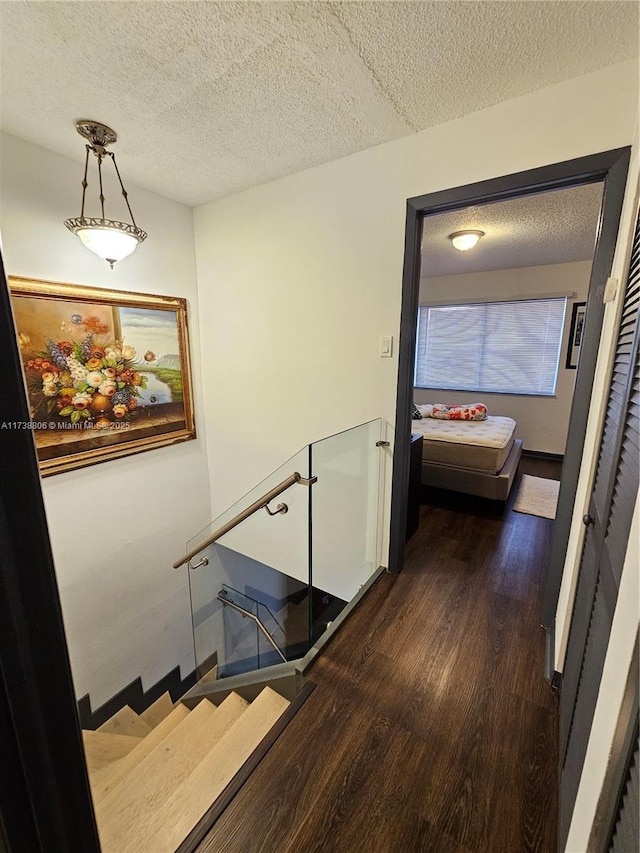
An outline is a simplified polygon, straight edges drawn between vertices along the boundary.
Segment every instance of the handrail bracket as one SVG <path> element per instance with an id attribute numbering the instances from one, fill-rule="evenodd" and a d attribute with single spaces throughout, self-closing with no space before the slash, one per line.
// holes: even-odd
<path id="1" fill-rule="evenodd" d="M 299 485 L 307 486 L 311 486 L 316 483 L 318 478 L 316 476 L 312 476 L 307 478 L 300 477 L 297 481 Z"/>
<path id="2" fill-rule="evenodd" d="M 264 505 L 263 509 L 264 508 L 268 515 L 272 517 L 278 514 L 286 514 L 288 511 L 288 505 L 285 503 L 279 503 L 274 511 L 271 510 L 268 505 Z"/>

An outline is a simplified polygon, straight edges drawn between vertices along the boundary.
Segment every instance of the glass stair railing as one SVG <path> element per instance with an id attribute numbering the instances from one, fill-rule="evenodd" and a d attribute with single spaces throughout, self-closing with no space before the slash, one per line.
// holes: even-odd
<path id="1" fill-rule="evenodd" d="M 302 659 L 363 586 L 379 570 L 382 549 L 380 520 L 385 497 L 382 486 L 385 465 L 390 464 L 388 425 L 378 418 L 305 447 L 188 542 L 185 553 L 173 566 L 188 566 L 196 669 L 200 678 L 217 663 L 219 678 L 231 678 L 271 667 L 280 672 L 279 664 Z"/>

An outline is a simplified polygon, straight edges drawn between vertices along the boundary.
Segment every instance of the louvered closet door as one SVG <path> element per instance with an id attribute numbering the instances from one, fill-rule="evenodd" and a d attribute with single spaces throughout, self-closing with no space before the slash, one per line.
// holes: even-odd
<path id="1" fill-rule="evenodd" d="M 586 751 L 601 679 L 640 476 L 640 369 L 638 365 L 640 282 L 640 219 L 637 224 L 624 300 L 598 461 L 589 511 L 584 520 L 587 526 L 565 661 L 560 702 L 560 850 L 564 850 Z"/>
<path id="2" fill-rule="evenodd" d="M 631 756 L 621 791 L 616 818 L 614 823 L 611 840 L 608 849 L 609 853 L 638 853 L 638 829 L 640 818 L 639 799 L 640 795 L 639 780 L 639 744 L 636 736 L 635 743 L 635 749 Z"/>

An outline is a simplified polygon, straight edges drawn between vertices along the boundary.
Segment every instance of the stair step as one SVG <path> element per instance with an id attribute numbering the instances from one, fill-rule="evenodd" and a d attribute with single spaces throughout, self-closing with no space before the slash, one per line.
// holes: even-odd
<path id="1" fill-rule="evenodd" d="M 143 737 L 151 731 L 151 727 L 132 709 L 127 705 L 122 708 L 112 717 L 97 729 L 97 731 L 107 733 Z"/>
<path id="2" fill-rule="evenodd" d="M 143 712 L 140 716 L 152 729 L 159 725 L 164 719 L 170 715 L 174 708 L 174 705 L 168 692 L 166 692 L 159 697 L 152 705 Z"/>
<path id="3" fill-rule="evenodd" d="M 148 755 L 190 714 L 189 709 L 185 706 L 180 704 L 145 737 L 139 740 L 132 750 L 122 758 L 91 774 L 90 778 L 93 800 L 96 805 L 112 790 Z"/>
<path id="4" fill-rule="evenodd" d="M 172 795 L 241 715 L 248 703 L 237 694 L 231 693 L 218 708 L 205 699 L 142 761 L 96 806 L 98 826 L 103 853 L 124 853 L 155 849 L 147 844 L 146 837 L 158 821 L 162 821 L 166 803 Z"/>
<path id="5" fill-rule="evenodd" d="M 173 853 L 253 752 L 290 703 L 267 686 L 209 752 L 188 777 L 172 789 L 155 814 L 146 814 L 143 826 L 141 821 L 134 834 L 126 838 L 126 845 L 103 847 L 104 853 L 133 853 L 142 849 L 152 850 L 156 853 Z"/>
<path id="6" fill-rule="evenodd" d="M 83 730 L 82 734 L 83 738 L 87 768 L 91 771 L 97 771 L 126 756 L 130 752 L 141 742 L 141 738 L 135 736 L 112 734 L 106 732 Z"/>
<path id="7" fill-rule="evenodd" d="M 216 664 L 197 681 L 199 685 L 216 681 L 218 677 L 218 665 Z"/>

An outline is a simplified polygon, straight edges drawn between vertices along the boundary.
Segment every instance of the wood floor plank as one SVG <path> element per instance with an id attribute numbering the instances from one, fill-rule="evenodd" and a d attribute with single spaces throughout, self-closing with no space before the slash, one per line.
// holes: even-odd
<path id="1" fill-rule="evenodd" d="M 418 853 L 554 853 L 557 816 L 557 699 L 544 679 L 544 635 L 539 626 L 539 608 L 552 529 L 551 521 L 512 512 L 513 492 L 506 506 L 449 494 L 425 494 L 420 527 L 407 547 L 405 568 L 399 576 L 383 575 L 309 672 L 317 688 L 201 844 L 198 853 L 315 853 Z M 543 476 L 559 475 L 558 463 L 523 459 L 525 473 Z"/>

